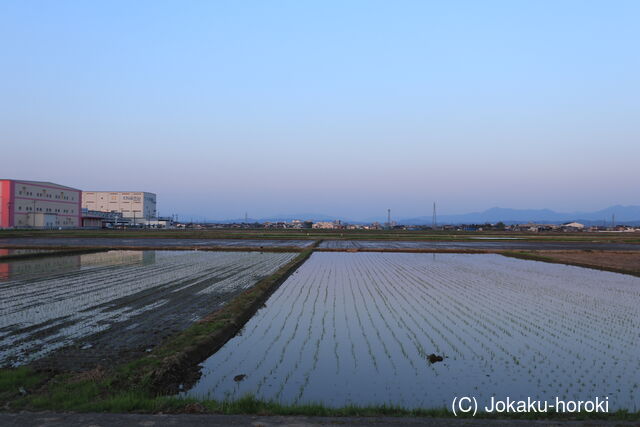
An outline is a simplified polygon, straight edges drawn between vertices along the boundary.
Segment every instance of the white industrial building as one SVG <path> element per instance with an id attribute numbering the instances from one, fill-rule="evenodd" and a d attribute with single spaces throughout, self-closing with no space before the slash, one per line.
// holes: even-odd
<path id="1" fill-rule="evenodd" d="M 132 219 L 136 222 L 145 220 L 147 221 L 157 218 L 156 207 L 156 194 L 147 192 L 125 192 L 103 191 L 82 191 L 82 208 L 90 211 L 111 212 L 121 213 L 123 217 Z"/>

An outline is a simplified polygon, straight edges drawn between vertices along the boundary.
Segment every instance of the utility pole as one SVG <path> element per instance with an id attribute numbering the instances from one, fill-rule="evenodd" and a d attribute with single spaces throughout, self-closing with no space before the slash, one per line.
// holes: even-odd
<path id="1" fill-rule="evenodd" d="M 432 223 L 432 229 L 435 230 L 436 228 L 437 223 L 436 210 L 436 204 L 434 201 L 433 206 Z"/>
<path id="2" fill-rule="evenodd" d="M 615 214 L 612 214 L 612 228 L 615 228 Z"/>
<path id="3" fill-rule="evenodd" d="M 390 214 L 391 210 L 389 208 L 388 210 L 388 220 L 387 225 L 388 223 L 388 228 L 391 229 L 391 221 L 390 217 L 391 218 Z"/>

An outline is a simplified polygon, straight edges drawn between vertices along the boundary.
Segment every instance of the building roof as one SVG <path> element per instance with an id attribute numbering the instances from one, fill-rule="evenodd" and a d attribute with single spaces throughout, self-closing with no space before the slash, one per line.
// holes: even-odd
<path id="1" fill-rule="evenodd" d="M 583 224 L 576 222 L 569 222 L 571 223 L 567 223 L 561 224 L 566 227 L 583 228 L 584 226 Z"/>
<path id="2" fill-rule="evenodd" d="M 7 179 L 0 179 L 0 181 L 13 181 L 17 183 L 23 183 L 33 185 L 49 185 L 58 187 L 70 190 L 81 191 L 83 190 L 81 190 L 76 188 L 70 187 L 55 183 L 46 181 L 33 181 L 27 180 Z"/>
<path id="3" fill-rule="evenodd" d="M 116 191 L 96 190 L 82 190 L 83 193 L 133 193 L 144 193 L 149 194 L 156 195 L 156 193 L 145 191 L 130 191 L 132 190 L 126 191 Z"/>

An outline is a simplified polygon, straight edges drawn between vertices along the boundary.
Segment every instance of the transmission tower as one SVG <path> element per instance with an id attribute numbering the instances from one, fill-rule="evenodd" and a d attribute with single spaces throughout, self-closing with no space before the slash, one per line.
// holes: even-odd
<path id="1" fill-rule="evenodd" d="M 390 217 L 391 218 L 390 214 L 391 210 L 389 208 L 388 211 L 388 219 L 387 224 L 389 229 L 391 229 L 391 221 Z"/>

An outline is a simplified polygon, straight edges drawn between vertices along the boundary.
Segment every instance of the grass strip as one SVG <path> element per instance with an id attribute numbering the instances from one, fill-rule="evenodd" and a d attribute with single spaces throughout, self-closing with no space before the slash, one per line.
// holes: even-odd
<path id="1" fill-rule="evenodd" d="M 460 414 L 456 417 L 448 408 L 412 409 L 391 405 L 348 405 L 341 407 L 329 407 L 319 403 L 311 403 L 290 405 L 257 399 L 252 394 L 233 400 L 203 400 L 170 396 L 151 396 L 143 392 L 134 390 L 110 394 L 101 398 L 96 398 L 98 387 L 89 383 L 80 385 L 74 384 L 68 391 L 67 395 L 57 394 L 52 397 L 38 396 L 31 399 L 28 410 L 43 410 L 124 413 L 130 412 L 145 413 L 202 413 L 231 415 L 235 414 L 297 416 L 378 417 L 384 416 L 403 417 L 475 418 L 494 419 L 538 419 L 573 420 L 640 420 L 640 412 L 630 412 L 626 410 L 620 410 L 610 413 L 595 413 L 581 412 L 569 414 L 545 413 L 525 413 L 489 414 L 480 412 L 473 416 L 469 414 Z"/>

